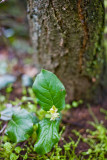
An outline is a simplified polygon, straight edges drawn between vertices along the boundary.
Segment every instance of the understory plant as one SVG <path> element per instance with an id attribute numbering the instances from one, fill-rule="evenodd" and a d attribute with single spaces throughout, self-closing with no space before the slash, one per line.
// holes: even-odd
<path id="1" fill-rule="evenodd" d="M 21 109 L 20 107 L 13 107 L 11 106 L 7 108 L 1 112 L 1 120 L 7 121 L 8 122 L 5 130 L 5 133 L 10 140 L 12 142 L 18 144 L 16 143 L 22 142 L 29 139 L 33 134 L 36 135 L 35 138 L 34 151 L 37 153 L 42 155 L 47 153 L 50 152 L 54 145 L 58 142 L 60 138 L 59 133 L 59 126 L 61 118 L 61 111 L 64 109 L 65 105 L 65 97 L 66 93 L 65 89 L 63 85 L 57 77 L 53 73 L 43 69 L 37 76 L 32 87 L 37 99 L 37 101 L 40 107 L 46 112 L 46 116 L 41 120 L 35 115 L 29 112 L 25 109 Z"/>

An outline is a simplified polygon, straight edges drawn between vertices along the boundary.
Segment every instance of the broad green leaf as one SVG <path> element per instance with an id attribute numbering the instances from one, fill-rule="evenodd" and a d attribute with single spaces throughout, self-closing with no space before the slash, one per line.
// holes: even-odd
<path id="1" fill-rule="evenodd" d="M 59 128 L 59 120 L 51 121 L 49 120 L 51 119 L 42 119 L 44 120 L 40 121 L 38 125 L 37 136 L 38 137 L 36 142 L 34 146 L 34 150 L 38 153 L 42 155 L 47 153 L 50 152 L 53 147 L 59 140 L 59 136 L 58 132 Z"/>
<path id="2" fill-rule="evenodd" d="M 19 111 L 20 109 L 20 107 L 15 107 L 9 106 L 11 107 L 8 107 L 1 112 L 0 115 L 0 119 L 6 121 L 13 119 L 12 118 L 13 113 Z"/>
<path id="3" fill-rule="evenodd" d="M 11 107 L 4 109 L 0 114 L 0 119 L 6 121 L 10 120 L 12 117 L 13 111 L 13 107 Z"/>
<path id="4" fill-rule="evenodd" d="M 38 103 L 39 103 L 42 108 L 46 111 L 48 111 L 54 104 L 57 109 L 58 107 L 58 111 L 62 111 L 60 110 L 64 109 L 65 105 L 65 96 L 66 92 L 64 87 L 63 85 L 57 77 L 53 73 L 46 70 L 42 70 L 37 76 L 35 81 L 33 85 L 33 90 L 36 95 Z"/>
<path id="5" fill-rule="evenodd" d="M 38 117 L 35 115 L 36 114 L 32 112 L 31 114 L 32 118 L 33 124 L 37 124 L 39 121 Z"/>
<path id="6" fill-rule="evenodd" d="M 31 135 L 33 131 L 33 125 L 32 118 L 31 114 L 24 109 L 20 110 L 16 112 L 13 113 L 12 118 L 8 124 L 6 131 L 6 133 L 12 142 L 21 142 L 29 138 L 30 134 Z"/>

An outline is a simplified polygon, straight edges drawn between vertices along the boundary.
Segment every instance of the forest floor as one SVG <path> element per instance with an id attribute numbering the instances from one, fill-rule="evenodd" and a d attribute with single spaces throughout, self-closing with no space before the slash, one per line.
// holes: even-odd
<path id="1" fill-rule="evenodd" d="M 21 102 L 24 95 L 26 91 L 26 97 L 30 96 L 29 95 L 28 91 L 32 84 L 33 78 L 37 74 L 37 70 L 35 67 L 34 57 L 33 52 L 34 52 L 30 44 L 28 33 L 28 25 L 26 21 L 26 12 L 21 13 L 23 9 L 24 4 L 16 10 L 18 11 L 13 10 L 17 16 L 13 16 L 10 8 L 9 15 L 6 11 L 5 6 L 2 6 L 4 12 L 0 16 L 2 27 L 1 25 L 0 35 L 2 35 L 0 40 L 1 44 L 0 49 L 0 82 L 5 82 L 2 84 L 0 84 L 0 111 L 4 109 L 7 104 L 15 103 L 17 104 Z M 61 156 L 64 155 L 66 159 L 74 160 L 86 160 L 84 159 L 92 160 L 90 159 L 97 160 L 106 160 L 107 158 L 107 118 L 107 99 L 105 99 L 103 103 L 98 105 L 82 104 L 75 107 L 71 106 L 63 112 L 62 121 L 60 127 L 60 131 L 63 130 L 61 138 L 59 142 L 59 146 L 62 150 Z M 53 158 L 51 156 L 54 151 L 56 155 L 53 156 L 55 160 L 60 159 L 65 159 L 57 155 L 61 152 L 56 153 L 57 147 L 55 151 L 53 150 L 52 152 L 43 157 L 38 157 L 37 160 L 41 159 L 48 160 Z M 12 76 L 15 78 L 13 84 L 8 86 L 5 75 Z M 31 155 L 31 158 L 26 158 L 22 156 L 18 156 L 20 160 L 25 159 L 37 159 L 32 156 L 36 155 L 29 153 Z M 1 130 L 5 124 L 0 121 L 0 132 Z M 0 136 L 0 141 L 4 135 L 1 131 Z M 23 83 L 26 78 L 27 84 Z M 0 159 L 6 159 L 1 156 L 0 154 Z M 105 29 L 105 36 L 107 33 L 107 29 Z M 107 44 L 107 40 L 105 40 L 105 44 Z M 0 144 L 0 148 L 2 148 L 2 144 Z M 22 155 L 26 153 L 22 151 Z M 4 17 L 9 19 L 7 21 Z M 74 145 L 78 142 L 77 146 Z M 2 81 L 1 78 L 5 78 Z M 18 144 L 21 146 L 23 144 Z M 66 143 L 66 147 L 64 146 Z M 65 130 L 64 128 L 65 125 Z M 68 146 L 68 151 L 67 149 Z M 11 159 L 14 160 L 16 159 Z M 24 10 L 25 11 L 25 7 Z"/>
<path id="2" fill-rule="evenodd" d="M 97 105 L 96 106 L 87 104 L 87 105 L 82 104 L 77 107 L 69 106 L 69 110 L 66 106 L 66 108 L 62 113 L 62 120 L 60 126 L 60 131 L 62 131 L 61 138 L 58 144 L 52 152 L 43 157 L 37 157 L 36 159 L 37 154 L 32 151 L 31 150 L 28 154 L 29 156 L 28 160 L 33 159 L 39 160 L 39 158 L 45 160 L 49 159 L 52 160 L 59 160 L 57 159 L 64 160 L 68 160 L 66 159 L 75 160 L 83 160 L 87 159 L 89 160 L 93 159 L 97 160 L 106 160 L 107 158 L 107 106 L 107 99 L 106 99 L 103 104 Z M 25 98 L 25 92 L 23 96 L 23 87 L 17 82 L 16 81 L 13 85 L 1 90 L 0 95 L 0 106 L 1 106 L 0 110 L 3 110 L 8 104 L 12 104 L 19 105 L 23 108 L 24 108 L 23 105 L 21 106 L 22 100 L 24 96 Z M 0 133 L 0 138 L 2 141 L 0 148 L 4 147 L 2 145 L 6 143 L 5 138 L 4 131 Z M 25 148 L 25 151 L 20 153 L 20 155 L 18 159 L 20 160 L 27 159 L 22 156 L 26 154 L 27 152 Z M 62 150 L 61 155 L 59 154 L 58 158 L 56 152 L 58 146 L 63 149 Z M 25 141 L 24 143 L 20 143 L 15 147 L 19 146 L 22 148 L 27 147 L 24 145 L 30 142 Z M 1 121 L 0 126 L 0 131 L 1 131 L 3 127 L 8 123 L 6 122 Z M 29 108 L 26 101 L 24 103 L 25 107 L 25 108 L 29 110 Z M 26 97 L 30 97 L 29 92 L 28 92 L 26 96 Z M 54 151 L 54 155 L 53 158 L 49 156 L 52 155 Z M 26 91 L 30 89 L 27 87 Z M 13 160 L 17 160 L 17 156 L 16 159 L 11 159 Z M 103 155 L 101 155 L 101 154 L 103 150 Z M 78 142 L 76 146 L 74 145 Z M 67 151 L 69 153 L 66 153 L 66 149 Z M 65 159 L 61 157 L 63 157 L 64 155 Z M 65 147 L 66 144 L 67 150 Z M 31 156 L 29 155 L 33 155 L 33 157 Z M 8 139 L 7 141 L 10 142 Z M 29 146 L 28 144 L 27 149 Z M 101 149 L 102 146 L 102 151 Z M 73 151 L 74 153 L 71 152 Z M 70 158 L 73 157 L 72 159 Z"/>

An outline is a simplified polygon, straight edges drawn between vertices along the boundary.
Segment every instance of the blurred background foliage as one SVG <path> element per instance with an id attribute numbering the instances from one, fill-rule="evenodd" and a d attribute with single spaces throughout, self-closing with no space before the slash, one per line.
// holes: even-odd
<path id="1" fill-rule="evenodd" d="M 0 42 L 2 44 L 8 40 L 14 47 L 14 42 L 16 39 L 16 38 L 20 39 L 19 38 L 27 39 L 29 38 L 28 31 L 28 27 L 26 13 L 26 1 L 24 0 L 23 1 L 19 0 L 13 1 L 15 0 L 8 0 L 10 1 L 5 1 L 5 2 L 0 4 L 0 28 L 1 26 L 0 30 L 1 34 L 0 32 L 1 37 Z"/>
<path id="2" fill-rule="evenodd" d="M 31 85 L 32 78 L 36 75 L 37 71 L 35 67 L 35 60 L 34 62 L 35 53 L 32 47 L 31 46 L 29 35 L 29 27 L 27 19 L 27 4 L 26 0 L 4 0 L 4 2 L 0 3 L 0 82 L 2 82 L 7 79 L 10 81 L 6 81 L 0 88 L 2 88 L 11 82 L 15 82 L 17 79 L 22 81 L 22 84 L 26 86 Z M 105 18 L 105 31 L 104 42 L 106 50 L 107 50 L 107 0 L 105 0 L 105 9 L 106 13 Z M 27 83 L 25 85 L 24 82 L 26 78 Z M 11 76 L 15 76 L 16 77 L 11 77 Z M 9 77 L 7 75 L 8 73 Z"/>
<path id="3" fill-rule="evenodd" d="M 26 0 L 7 0 L 5 1 L 0 3 L 0 89 L 4 88 L 10 83 L 21 80 L 22 81 L 22 85 L 28 86 L 32 84 L 32 77 L 34 77 L 36 75 L 37 71 L 35 67 L 35 63 L 33 59 L 34 52 L 32 47 L 31 47 L 29 35 L 29 28 L 27 20 L 27 5 Z M 16 83 L 16 87 L 18 87 L 18 83 Z M 24 84 L 24 82 L 26 79 L 26 84 Z"/>

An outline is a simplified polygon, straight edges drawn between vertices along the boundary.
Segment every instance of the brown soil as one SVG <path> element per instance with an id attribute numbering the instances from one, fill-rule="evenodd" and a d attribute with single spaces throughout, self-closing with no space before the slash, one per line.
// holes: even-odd
<path id="1" fill-rule="evenodd" d="M 67 115 L 63 115 L 62 124 L 63 125 L 67 126 L 66 127 L 65 131 L 62 136 L 63 136 L 64 139 L 68 142 L 69 142 L 69 137 L 70 137 L 74 140 L 76 141 L 78 137 L 73 133 L 72 134 L 72 130 L 74 130 L 74 129 L 80 132 L 83 137 L 86 137 L 87 135 L 87 134 L 86 130 L 89 129 L 94 130 L 93 126 L 90 123 L 89 125 L 90 120 L 91 122 L 94 121 L 94 120 L 90 112 L 88 107 L 86 106 L 80 106 L 80 107 L 73 109 L 69 110 L 66 114 Z M 102 113 L 100 111 L 101 108 L 107 109 L 107 101 L 105 101 L 104 104 L 95 106 L 91 106 L 91 110 L 96 118 L 97 118 L 99 122 L 103 122 L 106 127 L 107 127 L 107 120 L 105 120 L 105 115 Z M 88 151 L 86 150 L 90 147 L 87 144 L 81 141 L 80 142 L 77 148 L 76 149 L 76 153 L 78 154 L 84 151 Z M 60 144 L 62 147 L 63 143 L 61 140 L 59 144 Z"/>

